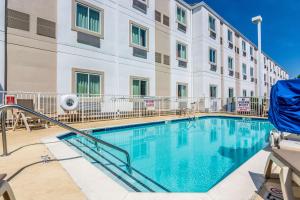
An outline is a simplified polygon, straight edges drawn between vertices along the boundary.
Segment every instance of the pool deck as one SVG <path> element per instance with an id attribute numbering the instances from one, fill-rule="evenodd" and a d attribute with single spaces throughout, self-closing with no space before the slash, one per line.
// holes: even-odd
<path id="1" fill-rule="evenodd" d="M 116 200 L 151 199 L 200 199 L 204 200 L 231 199 L 250 199 L 254 192 L 258 190 L 264 182 L 263 173 L 264 166 L 269 152 L 265 150 L 262 150 L 213 188 L 207 193 L 138 193 L 130 192 L 114 181 L 106 174 L 99 170 L 64 144 L 56 139 L 56 136 L 67 131 L 58 127 L 53 126 L 48 129 L 35 130 L 29 133 L 22 129 L 12 132 L 8 131 L 8 149 L 11 154 L 7 157 L 0 157 L 0 173 L 8 173 L 7 177 L 17 198 L 22 200 L 37 199 L 41 200 L 48 199 L 70 199 L 74 200 L 89 199 L 112 199 Z M 160 117 L 154 117 L 103 121 L 71 125 L 71 126 L 82 129 L 96 128 L 121 125 L 137 123 L 141 123 L 165 120 L 177 119 L 179 116 L 162 116 Z M 50 156 L 50 161 L 45 164 L 40 157 L 46 155 Z M 210 114 L 215 116 L 220 114 Z M 0 151 L 2 153 L 2 145 Z"/>

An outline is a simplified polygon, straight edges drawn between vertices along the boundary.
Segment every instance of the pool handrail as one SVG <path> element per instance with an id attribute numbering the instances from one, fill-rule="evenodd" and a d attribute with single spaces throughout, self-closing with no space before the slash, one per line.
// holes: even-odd
<path id="1" fill-rule="evenodd" d="M 119 147 L 107 142 L 92 136 L 82 131 L 72 127 L 66 124 L 51 118 L 45 115 L 32 110 L 26 107 L 16 104 L 12 104 L 10 105 L 1 105 L 0 108 L 1 125 L 2 133 L 3 153 L 4 157 L 8 155 L 7 145 L 6 130 L 6 114 L 7 110 L 12 109 L 17 109 L 29 113 L 49 122 L 59 126 L 70 131 L 75 134 L 80 135 L 89 139 L 93 141 L 104 145 L 120 152 L 124 154 L 126 157 L 127 164 L 126 165 L 128 171 L 131 175 L 132 170 L 130 157 L 129 153 L 125 150 Z"/>

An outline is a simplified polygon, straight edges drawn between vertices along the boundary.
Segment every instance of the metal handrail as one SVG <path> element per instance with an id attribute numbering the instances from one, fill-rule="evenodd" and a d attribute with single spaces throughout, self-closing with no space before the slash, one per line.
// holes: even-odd
<path id="1" fill-rule="evenodd" d="M 36 116 L 47 121 L 59 126 L 70 131 L 75 134 L 80 135 L 89 139 L 95 142 L 102 144 L 118 151 L 122 153 L 126 156 L 127 164 L 127 169 L 130 174 L 132 171 L 130 157 L 129 153 L 125 150 L 119 147 L 107 142 L 100 139 L 94 137 L 84 132 L 58 121 L 47 116 L 20 105 L 16 104 L 12 104 L 14 105 L 4 105 L 0 106 L 1 118 L 2 135 L 3 149 L 3 153 L 6 157 L 8 155 L 7 146 L 6 132 L 5 125 L 6 120 L 5 122 L 6 113 L 8 109 L 16 109 L 24 111 Z"/>

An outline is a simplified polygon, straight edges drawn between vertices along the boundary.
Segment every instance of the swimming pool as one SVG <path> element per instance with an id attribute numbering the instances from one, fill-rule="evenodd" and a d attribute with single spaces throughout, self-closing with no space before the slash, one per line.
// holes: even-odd
<path id="1" fill-rule="evenodd" d="M 266 120 L 258 119 L 248 119 L 233 117 L 201 117 L 194 120 L 187 119 L 128 126 L 93 130 L 91 134 L 96 137 L 125 149 L 129 152 L 134 170 L 132 174 L 128 174 L 124 163 L 125 159 L 119 153 L 100 145 L 95 144 L 80 136 L 69 134 L 59 137 L 96 166 L 110 174 L 118 181 L 129 188 L 136 191 L 165 192 L 206 192 L 252 156 L 267 145 L 269 133 L 274 127 Z"/>

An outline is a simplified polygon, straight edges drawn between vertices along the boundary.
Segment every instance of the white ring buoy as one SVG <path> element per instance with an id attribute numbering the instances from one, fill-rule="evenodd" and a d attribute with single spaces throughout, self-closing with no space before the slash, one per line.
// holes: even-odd
<path id="1" fill-rule="evenodd" d="M 65 110 L 70 111 L 77 109 L 79 103 L 78 98 L 76 95 L 64 95 L 60 97 L 62 98 L 61 99 L 60 104 L 61 108 Z"/>

